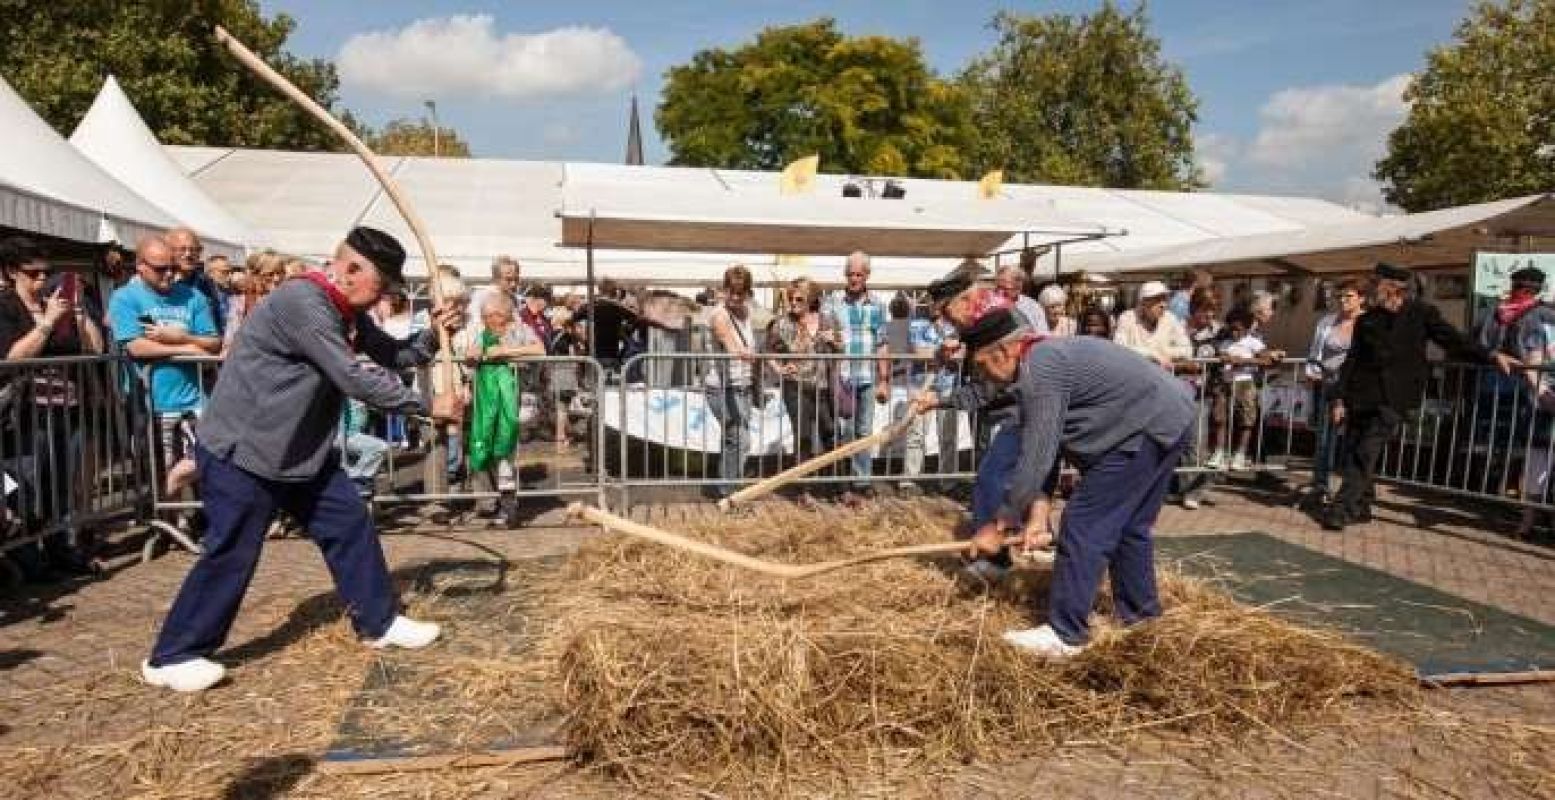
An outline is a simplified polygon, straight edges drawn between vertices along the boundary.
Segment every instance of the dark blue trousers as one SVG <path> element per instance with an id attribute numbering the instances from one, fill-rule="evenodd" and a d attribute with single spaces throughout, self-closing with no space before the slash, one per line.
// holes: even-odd
<path id="1" fill-rule="evenodd" d="M 1089 640 L 1088 617 L 1094 603 L 1104 569 L 1110 571 L 1114 602 L 1118 615 L 1126 624 L 1161 615 L 1161 608 L 1157 592 L 1151 531 L 1187 441 L 1186 435 L 1168 448 L 1144 436 L 1134 452 L 1113 451 L 1083 469 L 1074 495 L 1064 508 L 1049 599 L 1049 623 L 1061 640 L 1076 646 Z"/>
<path id="2" fill-rule="evenodd" d="M 986 523 L 993 521 L 1010 487 L 1020 454 L 1020 438 L 1021 426 L 1013 421 L 1001 423 L 992 436 L 979 464 L 972 494 L 972 530 L 976 530 Z"/>
<path id="3" fill-rule="evenodd" d="M 151 666 L 165 666 L 212 654 L 225 642 L 256 567 L 268 527 L 276 510 L 284 510 L 306 528 L 321 551 L 357 633 L 369 639 L 383 636 L 397 612 L 397 600 L 378 536 L 356 486 L 338 466 L 305 483 L 263 480 L 197 446 L 195 450 L 201 496 L 208 524 L 202 553 L 187 576 L 160 632 L 150 660 Z"/>

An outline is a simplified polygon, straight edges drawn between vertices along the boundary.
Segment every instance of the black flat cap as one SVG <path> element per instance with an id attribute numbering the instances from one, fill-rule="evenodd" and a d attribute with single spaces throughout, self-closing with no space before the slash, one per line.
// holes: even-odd
<path id="1" fill-rule="evenodd" d="M 983 347 L 997 343 L 1020 331 L 1022 327 L 1014 312 L 1008 308 L 998 308 L 989 311 L 977 319 L 961 336 L 961 341 L 965 344 L 969 355 Z"/>
<path id="2" fill-rule="evenodd" d="M 1515 287 L 1526 287 L 1534 289 L 1543 289 L 1546 275 L 1536 267 L 1528 266 L 1515 271 L 1510 275 L 1511 285 Z"/>
<path id="3" fill-rule="evenodd" d="M 1374 274 L 1377 278 L 1405 282 L 1411 281 L 1412 273 L 1408 270 L 1385 262 L 1378 262 L 1374 269 Z"/>
<path id="4" fill-rule="evenodd" d="M 406 252 L 399 242 L 392 236 L 380 230 L 364 226 L 360 226 L 353 229 L 348 235 L 345 243 L 376 266 L 384 279 L 386 288 L 402 286 L 404 282 L 403 268 L 406 258 Z"/>
<path id="5" fill-rule="evenodd" d="M 932 303 L 946 302 L 960 294 L 972 286 L 973 282 L 972 277 L 964 270 L 958 269 L 929 283 L 927 290 Z"/>

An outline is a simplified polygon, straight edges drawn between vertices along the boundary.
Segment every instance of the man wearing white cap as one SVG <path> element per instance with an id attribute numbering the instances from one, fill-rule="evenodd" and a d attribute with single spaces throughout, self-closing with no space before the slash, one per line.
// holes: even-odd
<path id="1" fill-rule="evenodd" d="M 1192 354 L 1192 345 L 1182 324 L 1175 316 L 1166 313 L 1170 291 L 1164 283 L 1150 280 L 1141 287 L 1135 308 L 1125 311 L 1119 318 L 1114 336 L 1115 342 L 1156 362 L 1166 369 L 1171 369 L 1174 361 L 1189 359 Z"/>

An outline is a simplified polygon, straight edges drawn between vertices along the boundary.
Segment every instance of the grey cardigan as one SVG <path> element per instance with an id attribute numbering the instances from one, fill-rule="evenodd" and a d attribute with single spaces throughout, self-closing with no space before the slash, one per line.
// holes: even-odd
<path id="1" fill-rule="evenodd" d="M 241 325 L 198 427 L 199 442 L 207 451 L 261 478 L 279 481 L 313 480 L 334 463 L 333 450 L 345 395 L 384 410 L 425 414 L 425 402 L 394 373 L 430 361 L 435 332 L 428 330 L 405 341 L 396 340 L 377 327 L 365 313 L 356 314 L 356 348 L 376 364 L 359 361 L 346 339 L 347 324 L 320 287 L 303 280 L 287 280 L 266 298 Z"/>
<path id="2" fill-rule="evenodd" d="M 998 518 L 1019 529 L 1024 523 L 1027 510 L 1050 479 L 1061 448 L 1086 468 L 1114 449 L 1130 452 L 1138 447 L 1143 435 L 1168 448 L 1178 442 L 1191 427 L 1195 415 L 1194 400 L 1185 385 L 1162 368 L 1119 345 L 1097 337 L 1059 337 L 1046 339 L 1032 347 L 1007 393 L 1013 397 L 1022 420 L 1020 457 L 1008 492 L 998 512 Z M 944 403 L 966 411 L 980 406 L 990 390 L 980 383 L 972 383 L 954 394 Z"/>

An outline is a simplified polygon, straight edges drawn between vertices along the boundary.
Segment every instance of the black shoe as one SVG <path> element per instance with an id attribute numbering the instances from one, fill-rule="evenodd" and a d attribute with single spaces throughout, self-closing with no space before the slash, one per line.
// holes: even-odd
<path id="1" fill-rule="evenodd" d="M 1321 526 L 1325 530 L 1339 532 L 1343 532 L 1350 521 L 1345 513 L 1336 509 L 1330 509 L 1322 518 Z"/>

